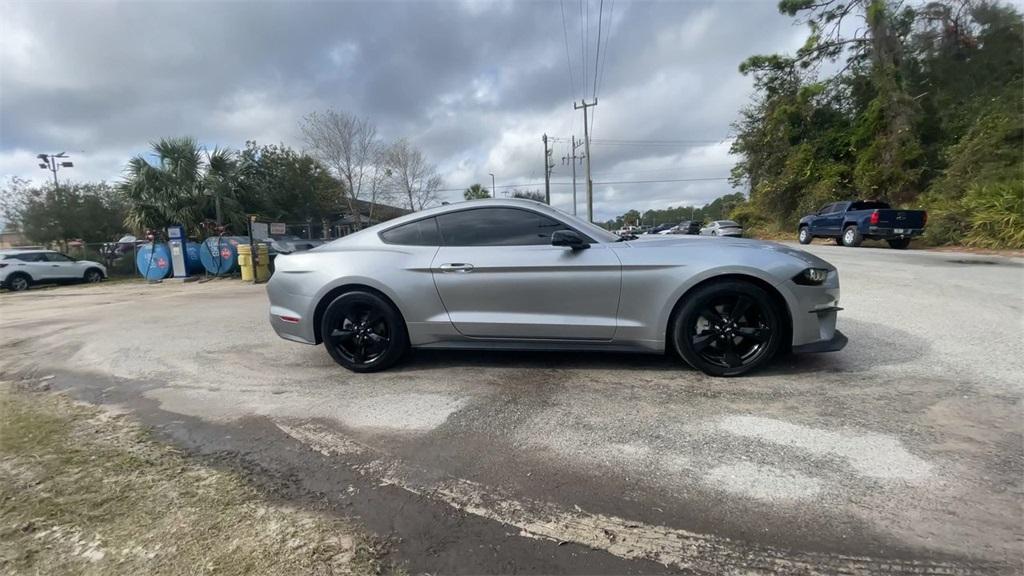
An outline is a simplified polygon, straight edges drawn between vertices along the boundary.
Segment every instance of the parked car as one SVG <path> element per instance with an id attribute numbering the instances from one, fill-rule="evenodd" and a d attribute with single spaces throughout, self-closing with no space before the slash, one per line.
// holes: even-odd
<path id="1" fill-rule="evenodd" d="M 850 247 L 859 247 L 864 239 L 885 240 L 892 249 L 907 249 L 913 237 L 919 236 L 923 233 L 927 220 L 927 212 L 922 210 L 907 210 L 891 209 L 890 205 L 884 202 L 872 201 L 845 201 L 828 204 L 814 214 L 803 217 L 800 221 L 798 229 L 798 239 L 801 244 L 808 244 L 818 237 L 832 238 L 839 244 Z"/>
<path id="2" fill-rule="evenodd" d="M 742 237 L 742 227 L 734 221 L 724 220 L 714 221 L 699 230 L 699 235 L 719 236 Z"/>
<path id="3" fill-rule="evenodd" d="M 687 220 L 679 223 L 676 229 L 676 234 L 698 235 L 703 227 L 703 222 L 698 220 Z"/>
<path id="4" fill-rule="evenodd" d="M 319 239 L 304 239 L 297 236 L 276 236 L 268 240 L 269 246 L 269 251 L 272 257 L 281 254 L 288 254 L 300 251 L 309 250 L 321 245 L 325 242 Z"/>
<path id="5" fill-rule="evenodd" d="M 107 270 L 104 265 L 93 261 L 75 259 L 55 251 L 35 248 L 31 249 L 10 249 L 0 250 L 0 284 L 11 291 L 20 291 L 28 289 L 33 284 L 74 281 L 99 282 L 107 277 Z"/>
<path id="6" fill-rule="evenodd" d="M 646 234 L 661 234 L 666 232 L 674 227 L 676 225 L 669 223 L 664 223 L 653 227 L 647 230 Z"/>
<path id="7" fill-rule="evenodd" d="M 623 237 L 640 236 L 641 232 L 637 226 L 624 226 L 614 233 L 618 235 L 618 236 Z"/>
<path id="8" fill-rule="evenodd" d="M 308 251 L 277 257 L 277 271 L 267 285 L 270 323 L 281 338 L 313 345 L 322 343 L 335 362 L 357 373 L 383 370 L 398 362 L 409 348 L 636 351 L 659 354 L 669 350 L 705 373 L 722 376 L 738 375 L 765 365 L 780 351 L 816 352 L 840 350 L 847 340 L 836 328 L 840 284 L 834 267 L 814 255 L 780 245 L 742 239 L 724 239 L 713 242 L 682 236 L 649 236 L 631 241 L 546 205 L 526 200 L 490 199 L 447 205 L 403 216 L 363 230 Z"/>

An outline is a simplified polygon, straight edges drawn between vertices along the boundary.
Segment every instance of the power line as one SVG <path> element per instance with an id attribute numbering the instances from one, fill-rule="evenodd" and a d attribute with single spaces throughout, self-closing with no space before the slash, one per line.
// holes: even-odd
<path id="1" fill-rule="evenodd" d="M 582 66 L 586 69 L 589 58 L 589 39 L 590 27 L 589 12 L 590 0 L 586 0 L 585 21 L 585 54 Z M 582 86 L 583 92 L 585 98 L 586 83 Z"/>
<path id="2" fill-rule="evenodd" d="M 600 71 L 600 79 L 597 85 L 598 91 L 602 85 L 603 86 L 606 67 L 607 65 L 611 37 L 609 35 L 605 41 L 605 57 L 601 64 Z M 609 32 L 610 34 L 610 29 L 613 24 L 613 18 L 615 1 L 612 0 L 610 4 L 609 17 Z M 595 90 L 595 100 L 597 97 L 597 90 Z"/>
<path id="3" fill-rule="evenodd" d="M 575 85 L 569 48 L 567 28 L 564 5 L 564 0 L 560 0 L 560 4 L 566 53 L 567 61 L 567 66 L 569 74 L 570 84 L 570 93 L 571 99 L 574 99 L 575 89 Z"/>
<path id="4" fill-rule="evenodd" d="M 593 185 L 621 185 L 642 184 L 665 183 L 699 182 L 708 181 L 724 181 L 729 180 L 729 177 L 705 177 L 701 178 L 661 179 L 647 180 L 611 181 L 593 182 Z M 543 186 L 544 182 L 532 182 L 526 183 L 509 184 L 498 186 L 492 186 L 492 188 L 522 188 L 538 186 Z M 436 192 L 459 192 L 464 191 L 466 187 L 458 188 L 437 189 Z M 552 181 L 550 186 L 572 186 L 572 181 L 558 182 Z"/>
<path id="5" fill-rule="evenodd" d="M 603 4 L 604 0 L 600 0 L 599 11 L 599 26 L 595 56 L 595 66 L 593 94 L 595 101 L 597 97 L 598 73 L 599 71 L 600 53 L 603 21 Z"/>
<path id="6" fill-rule="evenodd" d="M 587 72 L 584 31 L 584 21 L 583 0 L 579 0 L 578 4 L 579 8 L 580 37 L 581 49 L 581 74 L 582 76 L 581 91 L 585 98 L 585 92 L 587 81 L 586 70 Z"/>

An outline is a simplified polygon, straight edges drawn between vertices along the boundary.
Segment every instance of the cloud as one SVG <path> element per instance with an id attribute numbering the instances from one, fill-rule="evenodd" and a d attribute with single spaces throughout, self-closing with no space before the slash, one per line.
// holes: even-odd
<path id="1" fill-rule="evenodd" d="M 543 186 L 542 133 L 554 137 L 553 203 L 571 209 L 571 168 L 561 163 L 570 135 L 583 136 L 582 116 L 571 103 L 596 95 L 592 153 L 594 178 L 597 183 L 726 176 L 732 160 L 727 154 L 730 125 L 750 96 L 750 81 L 737 73 L 738 63 L 751 54 L 795 49 L 807 33 L 766 2 L 604 2 L 600 67 L 596 63 L 599 2 L 426 2 L 88 2 L 41 6 L 35 2 L 7 0 L 0 36 L 0 176 L 47 177 L 34 163 L 35 153 L 69 151 L 76 165 L 61 177 L 116 180 L 125 162 L 160 137 L 191 135 L 205 144 L 241 148 L 247 139 L 303 147 L 297 123 L 307 113 L 332 107 L 372 118 L 385 138 L 409 137 L 440 168 L 451 200 L 462 196 L 458 190 L 475 182 L 489 184 L 492 171 L 499 185 Z M 630 209 L 705 202 L 731 191 L 726 181 L 595 184 L 595 212 L 601 220 Z M 670 141 L 657 144 L 612 142 L 621 140 Z"/>

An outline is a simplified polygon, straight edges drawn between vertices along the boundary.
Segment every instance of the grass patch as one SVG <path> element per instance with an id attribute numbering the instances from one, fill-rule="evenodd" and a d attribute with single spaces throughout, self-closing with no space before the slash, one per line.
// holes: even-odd
<path id="1" fill-rule="evenodd" d="M 113 416 L 99 409 L 75 403 L 61 395 L 38 393 L 0 382 L 0 574 L 94 574 L 113 575 L 160 574 L 291 575 L 380 574 L 383 570 L 378 547 L 346 521 L 270 504 L 238 475 L 207 468 L 171 447 L 153 441 L 141 427 L 124 416 Z"/>

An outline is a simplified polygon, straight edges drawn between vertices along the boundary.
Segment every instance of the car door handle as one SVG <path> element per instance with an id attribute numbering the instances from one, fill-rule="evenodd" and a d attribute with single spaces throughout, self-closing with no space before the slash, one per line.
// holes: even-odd
<path id="1" fill-rule="evenodd" d="M 475 267 L 471 264 L 463 263 L 446 263 L 440 265 L 439 268 L 442 272 L 470 272 Z"/>

